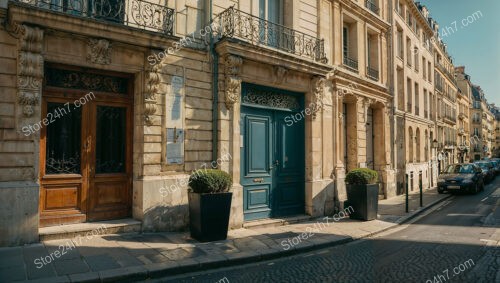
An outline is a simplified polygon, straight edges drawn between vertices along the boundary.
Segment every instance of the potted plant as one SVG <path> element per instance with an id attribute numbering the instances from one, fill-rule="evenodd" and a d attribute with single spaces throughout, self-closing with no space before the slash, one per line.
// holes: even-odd
<path id="1" fill-rule="evenodd" d="M 194 170 L 189 179 L 189 185 L 190 189 L 188 194 L 189 206 L 190 229 L 191 237 L 202 242 L 225 240 L 227 236 L 230 212 L 231 206 L 232 194 L 229 190 L 232 184 L 232 179 L 230 175 L 222 170 L 213 169 Z"/>
<path id="2" fill-rule="evenodd" d="M 361 168 L 350 171 L 346 176 L 348 205 L 352 206 L 354 212 L 350 214 L 350 218 L 354 219 L 369 220 L 377 219 L 379 183 L 377 183 L 378 179 L 378 174 L 376 171 L 366 168 Z"/>

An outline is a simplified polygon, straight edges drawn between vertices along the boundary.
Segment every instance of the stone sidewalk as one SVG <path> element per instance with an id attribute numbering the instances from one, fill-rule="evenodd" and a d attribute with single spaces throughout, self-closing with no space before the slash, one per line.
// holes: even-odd
<path id="1" fill-rule="evenodd" d="M 200 243 L 190 238 L 188 232 L 112 234 L 104 235 L 100 234 L 64 240 L 55 240 L 27 246 L 0 249 L 0 282 L 26 281 L 37 282 L 121 282 L 166 276 L 275 258 L 341 244 L 376 234 L 396 226 L 413 217 L 425 209 L 449 197 L 449 195 L 439 195 L 433 190 L 425 191 L 424 208 L 418 208 L 418 195 L 412 195 L 410 205 L 412 212 L 405 214 L 404 196 L 379 201 L 379 209 L 380 219 L 366 222 L 347 219 L 321 218 L 301 223 L 275 227 L 230 230 L 228 240 L 208 243 Z"/>

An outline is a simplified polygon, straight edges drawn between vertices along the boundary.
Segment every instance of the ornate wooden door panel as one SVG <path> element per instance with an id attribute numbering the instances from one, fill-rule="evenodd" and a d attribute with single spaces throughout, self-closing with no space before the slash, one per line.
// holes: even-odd
<path id="1" fill-rule="evenodd" d="M 41 129 L 41 151 L 42 165 L 40 169 L 42 177 L 40 181 L 42 187 L 40 197 L 41 226 L 45 226 L 84 221 L 86 212 L 85 197 L 87 182 L 85 163 L 87 154 L 82 146 L 82 138 L 85 134 L 84 124 L 87 113 L 84 108 L 68 109 L 69 99 L 53 98 L 48 98 L 43 105 L 42 110 L 43 117 L 47 117 L 48 125 Z"/>
<path id="2" fill-rule="evenodd" d="M 41 128 L 40 151 L 40 227 L 62 224 L 127 217 L 131 214 L 132 132 L 132 113 L 133 99 L 127 89 L 131 89 L 124 76 L 115 80 L 107 74 L 89 73 L 67 70 L 50 70 L 47 74 L 42 105 L 42 117 L 46 117 L 49 123 Z"/>
<path id="3" fill-rule="evenodd" d="M 130 137 L 132 136 L 130 132 L 130 116 L 131 107 L 127 105 L 120 106 L 115 103 L 111 105 L 103 104 L 99 103 L 93 107 L 93 114 L 95 126 L 92 135 L 93 143 L 95 147 L 93 151 L 90 164 L 89 211 L 88 220 L 96 220 L 125 217 L 130 215 L 130 196 L 131 188 L 130 186 L 131 158 L 128 152 L 130 152 Z"/>

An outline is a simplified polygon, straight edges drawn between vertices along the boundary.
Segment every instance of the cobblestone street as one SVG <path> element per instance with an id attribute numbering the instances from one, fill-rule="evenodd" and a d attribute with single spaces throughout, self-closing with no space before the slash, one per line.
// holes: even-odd
<path id="1" fill-rule="evenodd" d="M 500 232 L 498 224 L 498 204 L 500 197 L 500 179 L 494 184 L 490 185 L 483 193 L 475 195 L 458 195 L 446 201 L 434 211 L 413 223 L 373 238 L 311 253 L 263 263 L 213 272 L 202 273 L 186 277 L 157 281 L 162 282 L 217 282 L 225 277 L 230 282 L 500 282 L 500 249 L 498 245 L 500 238 Z M 468 261 L 472 263 L 466 268 L 462 264 Z M 495 213 L 491 212 L 496 208 Z"/>

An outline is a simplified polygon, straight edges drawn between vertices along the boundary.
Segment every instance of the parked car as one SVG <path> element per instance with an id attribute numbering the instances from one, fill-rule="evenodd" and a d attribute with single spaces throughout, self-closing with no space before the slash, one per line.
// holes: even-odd
<path id="1" fill-rule="evenodd" d="M 474 163 L 474 164 L 478 165 L 483 171 L 485 183 L 487 183 L 487 184 L 491 182 L 495 179 L 496 175 L 494 168 L 494 166 L 491 162 L 487 161 L 478 161 Z"/>
<path id="2" fill-rule="evenodd" d="M 499 175 L 500 175 L 500 159 L 498 159 L 494 158 L 496 159 L 491 159 L 490 162 L 494 163 L 496 171 L 496 174 Z"/>
<path id="3" fill-rule="evenodd" d="M 438 193 L 442 194 L 444 191 L 453 192 L 463 192 L 476 193 L 480 191 L 484 190 L 484 179 L 483 172 L 480 167 L 474 164 L 454 164 L 448 166 L 438 178 Z"/>

